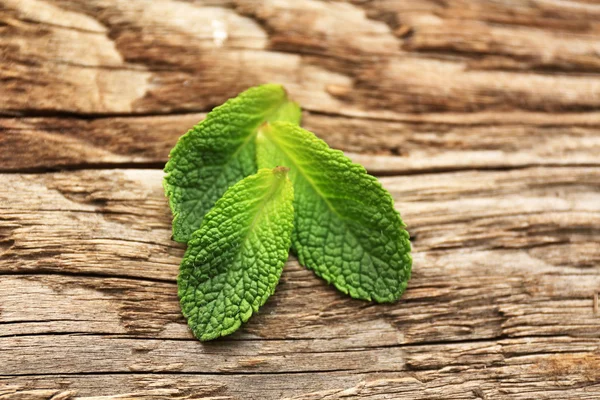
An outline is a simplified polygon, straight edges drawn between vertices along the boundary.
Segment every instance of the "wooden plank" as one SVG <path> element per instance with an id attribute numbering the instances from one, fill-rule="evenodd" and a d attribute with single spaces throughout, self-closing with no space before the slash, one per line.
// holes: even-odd
<path id="1" fill-rule="evenodd" d="M 42 9 L 35 7 L 39 0 L 5 1 L 0 46 L 9 57 L 0 72 L 0 89 L 4 103 L 0 110 L 4 113 L 67 113 L 86 114 L 167 113 L 181 111 L 205 111 L 249 86 L 266 81 L 277 81 L 285 84 L 293 97 L 309 110 L 359 116 L 390 117 L 400 113 L 419 113 L 488 111 L 500 113 L 511 111 L 539 112 L 592 111 L 600 107 L 600 79 L 598 73 L 597 45 L 598 13 L 592 4 L 580 6 L 578 23 L 589 29 L 552 34 L 535 32 L 542 42 L 523 27 L 507 27 L 500 33 L 476 23 L 462 23 L 463 18 L 490 18 L 489 11 L 471 11 L 490 5 L 482 0 L 461 15 L 458 7 L 452 7 L 446 20 L 436 15 L 436 7 L 417 13 L 403 11 L 410 4 L 401 2 L 384 3 L 384 15 L 405 15 L 416 39 L 397 37 L 387 23 L 371 18 L 360 6 L 335 2 L 306 1 L 297 6 L 295 2 L 231 2 L 231 8 L 216 8 L 212 5 L 175 1 L 157 2 L 101 1 L 44 1 Z M 511 62 L 569 71 L 563 74 L 538 73 L 530 70 L 507 71 L 502 63 L 494 69 L 471 48 L 449 49 L 464 57 L 432 57 L 406 50 L 444 48 L 444 44 L 429 44 L 437 34 L 428 32 L 433 25 L 447 32 L 455 29 L 459 23 L 463 35 L 483 41 L 480 52 L 501 55 Z M 577 8 L 575 1 L 566 5 L 544 2 L 529 9 L 530 19 Z M 71 20 L 66 27 L 48 20 L 60 20 L 64 11 Z M 223 21 L 224 27 L 213 27 L 212 21 Z M 511 36 L 511 45 L 501 38 Z M 220 38 L 226 30 L 227 39 Z M 58 45 L 45 46 L 50 41 Z"/>
<path id="2" fill-rule="evenodd" d="M 521 121 L 454 121 L 448 116 L 442 121 L 388 121 L 341 117 L 305 112 L 302 124 L 325 140 L 333 147 L 346 151 L 354 160 L 363 164 L 372 172 L 386 174 L 411 172 L 455 170 L 474 168 L 508 168 L 541 165 L 598 165 L 600 150 L 600 116 L 582 115 L 550 120 L 544 117 Z M 0 171 L 12 171 L 70 168 L 125 167 L 137 166 L 162 168 L 179 136 L 204 117 L 203 113 L 163 116 L 98 118 L 87 120 L 73 118 L 0 118 Z"/>
<path id="3" fill-rule="evenodd" d="M 165 266 L 177 265 L 183 247 L 168 240 L 170 233 L 170 216 L 161 185 L 163 173 L 159 170 L 92 170 L 67 173 L 31 174 L 4 174 L 7 189 L 0 194 L 3 212 L 5 243 L 11 243 L 3 257 L 13 260 L 6 265 L 12 271 L 38 269 L 43 265 L 33 256 L 39 252 L 43 256 L 57 256 L 44 269 L 83 271 L 120 276 L 140 276 L 139 261 L 148 262 L 142 276 L 167 280 L 173 275 L 165 274 Z M 389 189 L 405 219 L 409 221 L 414 247 L 419 250 L 438 250 L 469 247 L 484 250 L 536 247 L 552 244 L 579 244 L 583 246 L 596 240 L 598 211 L 600 206 L 600 175 L 597 168 L 529 168 L 511 171 L 475 171 L 382 178 L 383 185 Z M 91 252 L 104 263 L 80 265 L 80 258 Z M 76 245 L 65 250 L 61 243 L 70 236 L 78 239 Z M 99 269 L 100 265 L 113 266 L 110 270 Z M 138 247 L 139 251 L 131 251 L 130 243 Z M 32 257 L 24 257 L 27 251 L 31 251 Z"/>
<path id="4" fill-rule="evenodd" d="M 464 398 L 473 398 L 472 390 L 478 388 L 489 396 L 537 396 L 550 388 L 570 390 L 571 398 L 594 398 L 598 393 L 593 384 L 598 378 L 598 320 L 590 319 L 592 326 L 587 335 L 577 338 L 577 333 L 565 336 L 502 338 L 480 341 L 424 343 L 420 345 L 407 345 L 402 336 L 403 324 L 386 328 L 381 319 L 357 325 L 350 316 L 356 313 L 357 304 L 339 311 L 340 298 L 312 318 L 303 306 L 296 309 L 303 314 L 293 316 L 312 326 L 306 336 L 273 340 L 272 328 L 287 324 L 280 313 L 297 307 L 276 299 L 276 309 L 265 311 L 277 318 L 271 322 L 263 320 L 255 324 L 272 329 L 261 333 L 272 339 L 267 340 L 248 332 L 237 333 L 230 339 L 201 345 L 186 331 L 170 325 L 163 333 L 144 339 L 144 333 L 129 329 L 124 319 L 115 313 L 114 305 L 128 300 L 131 313 L 143 318 L 144 311 L 154 316 L 163 314 L 160 304 L 176 304 L 176 299 L 131 296 L 140 283 L 112 279 L 16 276 L 8 280 L 30 279 L 28 286 L 17 283 L 16 288 L 30 288 L 38 301 L 37 310 L 31 309 L 33 321 L 12 322 L 26 326 L 32 323 L 51 326 L 34 333 L 3 337 L 2 342 L 2 376 L 9 381 L 5 389 L 34 395 L 42 388 L 82 395 L 110 395 L 139 392 L 157 396 L 167 393 L 179 394 L 183 387 L 208 385 L 220 388 L 220 394 L 242 399 L 247 393 L 268 398 L 279 398 L 305 392 L 301 386 L 315 388 L 314 373 L 325 373 L 328 378 L 316 385 L 329 388 L 333 398 L 339 398 L 346 391 L 363 395 L 366 386 L 381 396 L 400 390 L 414 398 L 435 398 L 454 393 Z M 57 336 L 51 329 L 65 320 L 43 320 L 55 313 L 58 317 L 66 309 L 73 320 L 70 333 Z M 562 300 L 557 308 L 564 307 L 563 319 L 571 318 L 576 311 L 575 302 Z M 405 305 L 412 314 L 420 306 L 412 302 Z M 81 314 L 74 314 L 73 304 L 82 304 Z M 123 323 L 120 333 L 107 331 Z M 443 328 L 429 324 L 423 329 L 436 330 Z M 537 311 L 546 313 L 553 307 L 549 305 Z M 530 316 L 523 315 L 525 321 L 538 322 Z M 166 292 L 162 287 L 151 284 L 160 292 Z M 313 398 L 306 394 L 297 398 Z M 79 316 L 90 318 L 88 323 Z M 297 297 L 307 294 L 295 292 Z"/>
<path id="5" fill-rule="evenodd" d="M 151 0 L 0 0 L 0 178 L 5 185 L 0 194 L 0 398 L 5 399 L 198 399 L 540 399 L 596 399 L 600 397 L 600 318 L 596 312 L 600 281 L 600 10 L 593 0 L 481 0 L 425 1 Z M 170 216 L 161 186 L 162 166 L 176 139 L 215 106 L 247 87 L 267 81 L 281 82 L 304 109 L 304 125 L 379 176 L 408 223 L 414 249 L 414 273 L 406 295 L 396 304 L 375 305 L 346 298 L 290 258 L 275 295 L 247 325 L 228 338 L 202 345 L 192 337 L 180 312 L 174 279 L 185 247 L 170 241 Z"/>
<path id="6" fill-rule="evenodd" d="M 248 355 L 239 354 L 231 355 L 225 346 L 199 352 L 197 346 L 190 352 L 186 342 L 177 342 L 170 346 L 165 341 L 136 343 L 122 347 L 119 339 L 104 339 L 108 351 L 121 350 L 119 359 L 130 362 L 128 373 L 64 374 L 13 376 L 4 387 L 4 393 L 20 393 L 33 399 L 48 398 L 59 393 L 67 399 L 75 395 L 84 399 L 115 395 L 131 398 L 147 397 L 154 398 L 177 397 L 187 393 L 221 399 L 238 398 L 281 398 L 310 399 L 326 397 L 335 399 L 351 397 L 383 399 L 392 396 L 419 399 L 440 399 L 447 395 L 460 399 L 498 398 L 503 399 L 561 399 L 568 387 L 571 399 L 593 399 L 597 397 L 598 355 L 592 352 L 598 343 L 579 341 L 565 337 L 551 339 L 504 340 L 499 343 L 484 342 L 464 345 L 431 345 L 427 350 L 407 348 L 386 348 L 388 356 L 398 356 L 393 372 L 385 365 L 378 372 L 349 374 L 346 370 L 351 370 L 358 365 L 377 367 L 380 362 L 375 350 L 334 352 L 327 357 L 320 358 L 309 351 L 302 356 L 290 349 L 284 353 L 271 354 L 263 347 L 248 350 Z M 327 378 L 315 383 L 315 371 L 265 373 L 256 371 L 238 374 L 234 371 L 275 364 L 280 357 L 290 358 L 302 365 L 302 359 L 314 358 L 310 365 L 337 361 L 342 364 L 332 364 L 337 370 L 320 373 Z M 220 373 L 189 373 L 177 372 L 182 366 L 181 360 L 193 355 L 205 359 L 228 359 L 228 366 Z M 92 350 L 85 356 L 93 362 L 104 357 L 96 341 L 89 340 L 84 344 Z M 175 364 L 158 364 L 164 371 L 144 372 L 144 368 L 153 357 L 163 363 L 172 359 Z M 350 363 L 350 359 L 361 357 L 360 364 Z M 71 349 L 77 341 L 69 340 L 67 349 Z M 26 341 L 18 341 L 22 346 L 27 347 Z M 532 347 L 540 351 L 531 354 Z M 136 358 L 142 364 L 134 364 Z M 305 391 L 309 386 L 313 392 Z"/>
<path id="7" fill-rule="evenodd" d="M 600 318 L 593 313 L 593 293 L 600 285 L 598 231 L 600 175 L 597 168 L 562 168 L 480 171 L 382 178 L 384 185 L 392 192 L 414 235 L 415 269 L 408 291 L 398 304 L 371 305 L 342 296 L 292 260 L 288 263 L 279 289 L 263 310 L 239 332 L 227 339 L 203 345 L 192 338 L 180 314 L 174 282 L 182 247 L 169 241 L 169 215 L 160 185 L 160 170 L 93 170 L 31 175 L 4 174 L 7 190 L 1 195 L 3 252 L 0 258 L 1 349 L 0 374 L 11 383 L 4 390 L 39 398 L 60 393 L 65 396 L 181 394 L 179 385 L 235 398 L 243 397 L 243 390 L 270 398 L 318 398 L 325 395 L 340 399 L 346 393 L 367 398 L 401 393 L 414 398 L 434 398 L 455 393 L 460 398 L 476 398 L 473 391 L 490 396 L 535 396 L 550 387 L 569 389 L 570 398 L 593 398 L 596 394 Z M 315 372 L 328 376 L 312 394 L 297 388 L 309 384 Z M 241 384 L 241 378 L 261 381 L 263 386 Z M 281 388 L 282 374 L 295 384 Z"/>

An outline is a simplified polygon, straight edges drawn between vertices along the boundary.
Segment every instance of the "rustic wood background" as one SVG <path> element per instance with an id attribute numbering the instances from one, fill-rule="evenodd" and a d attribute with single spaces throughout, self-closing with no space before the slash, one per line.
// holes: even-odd
<path id="1" fill-rule="evenodd" d="M 600 317 L 592 299 L 600 292 L 600 2 L 594 0 L 381 0 L 329 1 L 319 0 L 217 1 L 147 0 L 0 0 L 0 383 L 0 399 L 351 399 L 600 399 Z M 265 82 L 281 82 L 304 109 L 304 126 L 366 166 L 393 194 L 412 235 L 415 274 L 405 295 L 396 305 L 377 305 L 348 299 L 290 259 L 274 298 L 241 331 L 225 339 L 203 344 L 192 337 L 179 310 L 175 280 L 184 248 L 170 240 L 170 214 L 161 188 L 162 168 L 176 139 L 215 106 L 248 87 Z"/>

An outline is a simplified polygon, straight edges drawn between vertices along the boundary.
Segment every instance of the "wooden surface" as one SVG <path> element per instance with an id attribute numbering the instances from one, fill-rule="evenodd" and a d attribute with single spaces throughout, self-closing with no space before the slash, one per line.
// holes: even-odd
<path id="1" fill-rule="evenodd" d="M 593 303 L 600 289 L 600 2 L 593 0 L 358 0 L 354 1 L 282 0 L 254 1 L 0 0 L 0 315 L 0 399 L 440 399 L 600 399 L 600 316 Z M 170 241 L 170 215 L 161 187 L 162 167 L 177 138 L 216 105 L 251 85 L 280 81 L 304 109 L 304 126 L 366 166 L 391 191 L 412 235 L 415 272 L 404 297 L 396 304 L 376 305 L 347 298 L 290 259 L 276 293 L 249 323 L 231 337 L 203 344 L 193 339 L 179 310 L 175 281 L 184 247 Z"/>

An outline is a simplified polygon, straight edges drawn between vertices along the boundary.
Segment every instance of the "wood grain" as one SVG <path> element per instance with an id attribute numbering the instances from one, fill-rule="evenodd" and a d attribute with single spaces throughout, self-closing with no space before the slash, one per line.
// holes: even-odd
<path id="1" fill-rule="evenodd" d="M 552 119 L 539 117 L 530 121 L 518 121 L 487 122 L 452 119 L 447 115 L 444 120 L 404 121 L 386 121 L 343 117 L 304 112 L 303 125 L 334 147 L 345 151 L 352 159 L 365 165 L 374 174 L 398 174 L 439 171 L 540 166 L 600 166 L 600 115 L 578 115 Z M 4 131 L 0 138 L 0 171 L 35 171 L 107 167 L 162 168 L 166 162 L 169 151 L 180 135 L 203 118 L 204 114 L 135 117 L 116 117 L 85 119 L 48 117 L 26 118 L 0 118 L 0 129 Z"/>
<path id="2" fill-rule="evenodd" d="M 597 311 L 600 276 L 600 10 L 596 0 L 430 0 L 268 1 L 235 0 L 0 0 L 0 207 L 0 399 L 8 399 L 445 399 L 587 399 L 600 399 L 600 316 Z M 259 314 L 234 335 L 208 344 L 195 341 L 182 318 L 176 293 L 176 274 L 185 247 L 170 240 L 170 214 L 161 186 L 162 168 L 177 138 L 219 104 L 247 87 L 269 81 L 282 83 L 303 108 L 303 125 L 380 177 L 408 225 L 414 250 L 414 273 L 405 296 L 396 304 L 376 305 L 349 299 L 289 258 L 278 289 Z"/>
<path id="3" fill-rule="evenodd" d="M 203 345 L 194 340 L 180 314 L 174 283 L 183 248 L 170 241 L 170 217 L 160 185 L 160 170 L 94 170 L 34 175 L 4 174 L 9 190 L 2 195 L 3 221 L 0 294 L 2 333 L 2 376 L 35 378 L 34 390 L 42 390 L 45 376 L 54 382 L 80 374 L 73 386 L 85 395 L 128 393 L 133 388 L 124 382 L 93 393 L 83 387 L 83 375 L 103 379 L 112 374 L 184 374 L 207 374 L 221 383 L 220 374 L 264 374 L 270 388 L 281 373 L 300 374 L 333 374 L 328 389 L 347 385 L 349 375 L 366 386 L 386 375 L 383 392 L 392 391 L 407 378 L 416 385 L 401 388 L 415 396 L 425 391 L 420 381 L 443 380 L 458 373 L 470 381 L 478 379 L 473 369 L 499 369 L 486 383 L 529 367 L 535 384 L 545 386 L 557 378 L 545 369 L 561 368 L 562 386 L 573 389 L 596 381 L 600 321 L 593 311 L 593 292 L 599 285 L 600 175 L 597 168 L 526 168 L 509 172 L 479 171 L 382 178 L 385 186 L 391 191 L 406 220 L 412 221 L 415 269 L 407 294 L 395 305 L 371 305 L 344 297 L 291 259 L 276 294 L 256 317 L 231 338 Z M 243 388 L 228 383 L 222 392 L 237 399 Z M 520 382 L 501 390 L 517 392 Z M 499 386 L 483 386 L 492 396 Z M 568 353 L 571 361 L 563 361 L 561 353 Z M 36 299 L 23 304 L 22 298 Z"/>
<path id="4" fill-rule="evenodd" d="M 470 7 L 457 2 L 440 18 L 438 7 L 404 12 L 412 2 L 375 2 L 367 12 L 358 5 L 310 0 L 298 3 L 287 1 L 232 1 L 222 9 L 210 4 L 175 1 L 150 2 L 106 1 L 69 1 L 43 2 L 45 7 L 35 7 L 41 0 L 5 1 L 0 47 L 7 56 L 0 77 L 0 89 L 5 95 L 4 113 L 43 113 L 56 112 L 86 114 L 170 113 L 180 111 L 204 111 L 249 86 L 266 81 L 282 82 L 305 109 L 353 116 L 392 117 L 405 113 L 468 112 L 482 111 L 567 112 L 598 109 L 600 105 L 600 80 L 598 76 L 598 7 L 574 2 L 531 2 L 530 17 L 552 15 L 540 20 L 541 27 L 507 26 L 510 41 L 480 34 L 476 27 L 495 22 L 488 1 L 477 1 Z M 520 46 L 520 51 L 563 73 L 539 73 L 529 67 L 507 71 L 503 68 L 477 68 L 477 63 L 497 54 L 519 61 L 514 46 Z M 483 41 L 480 49 L 454 49 L 435 43 L 437 34 L 426 34 L 432 25 L 448 33 L 451 28 L 444 26 L 444 15 L 446 24 L 456 23 L 453 29 Z M 392 22 L 405 20 L 413 34 L 406 38 L 395 36 Z M 556 32 L 548 30 L 555 24 L 573 25 L 573 12 L 580 18 L 577 22 L 582 28 Z M 222 21 L 228 32 L 226 45 L 219 40 L 212 21 Z M 506 18 L 519 12 L 507 2 L 501 10 Z M 54 16 L 57 21 L 64 11 L 71 20 L 65 25 L 47 21 Z M 441 50 L 431 57 L 417 50 L 433 48 Z M 376 18 L 381 13 L 390 17 L 392 27 Z M 564 57 L 585 66 L 562 66 Z M 531 35 L 532 28 L 541 38 Z"/>

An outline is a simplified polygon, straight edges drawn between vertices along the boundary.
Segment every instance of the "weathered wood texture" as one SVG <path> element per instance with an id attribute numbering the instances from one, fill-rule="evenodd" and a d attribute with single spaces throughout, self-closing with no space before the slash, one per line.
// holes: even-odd
<path id="1" fill-rule="evenodd" d="M 0 196 L 0 399 L 247 399 L 600 399 L 600 315 L 594 309 L 594 298 L 600 291 L 600 4 L 593 0 L 502 0 L 258 1 L 0 0 L 0 178 L 4 184 Z M 204 344 L 193 339 L 180 313 L 174 280 L 184 247 L 170 241 L 170 215 L 161 187 L 161 168 L 176 139 L 215 105 L 245 88 L 266 81 L 281 82 L 304 108 L 304 125 L 381 177 L 409 226 L 414 249 L 414 273 L 407 292 L 397 304 L 375 305 L 346 298 L 290 259 L 276 293 L 252 320 L 231 337 Z"/>

